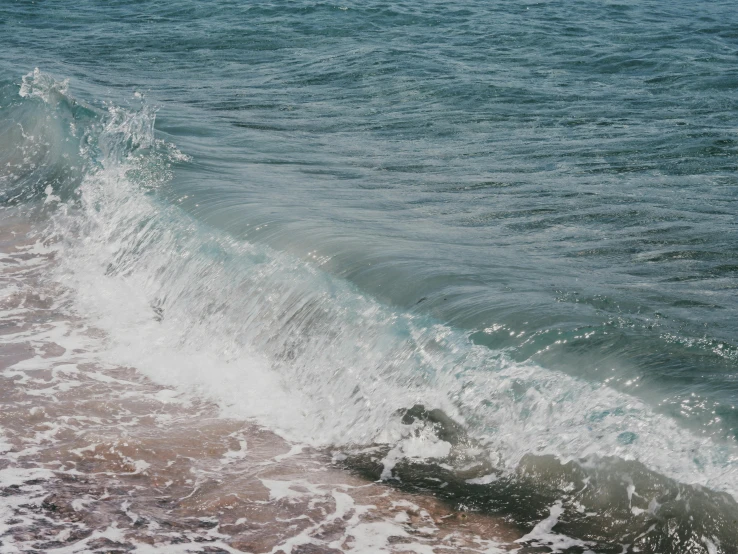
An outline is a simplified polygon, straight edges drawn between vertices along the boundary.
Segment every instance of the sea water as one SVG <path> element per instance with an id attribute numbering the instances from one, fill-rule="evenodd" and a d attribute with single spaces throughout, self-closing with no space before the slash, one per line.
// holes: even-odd
<path id="1" fill-rule="evenodd" d="M 563 551 L 734 552 L 738 549 L 738 295 L 738 15 L 731 2 L 526 2 L 258 3 L 220 0 L 163 3 L 78 1 L 0 4 L 0 216 L 21 218 L 57 261 L 46 277 L 69 290 L 76 315 L 105 332 L 107 359 L 138 369 L 159 383 L 186 389 L 213 401 L 229 416 L 253 419 L 289 440 L 331 450 L 348 469 L 417 492 L 439 496 L 454 506 L 507 517 L 527 533 L 528 542 Z"/>

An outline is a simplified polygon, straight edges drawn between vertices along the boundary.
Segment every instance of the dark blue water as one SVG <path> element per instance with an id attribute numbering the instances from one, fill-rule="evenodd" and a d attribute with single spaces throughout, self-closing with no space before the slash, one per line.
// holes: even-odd
<path id="1" fill-rule="evenodd" d="M 0 145 L 0 188 L 6 206 L 31 206 L 52 194 L 70 206 L 88 196 L 84 209 L 105 214 L 97 262 L 110 275 L 141 275 L 151 304 L 166 313 L 181 309 L 181 342 L 209 343 L 203 323 L 231 346 L 266 356 L 287 380 L 311 391 L 315 406 L 336 388 L 336 402 L 357 428 L 354 442 L 370 441 L 382 422 L 372 403 L 348 409 L 359 386 L 383 399 L 427 385 L 432 392 L 402 393 L 385 407 L 385 416 L 417 400 L 452 411 L 511 468 L 526 451 L 572 459 L 594 455 L 638 460 L 661 475 L 735 494 L 738 489 L 738 14 L 733 2 L 525 2 L 259 3 L 230 1 L 130 2 L 7 2 L 0 3 Z M 124 164 L 125 187 L 104 172 Z M 18 122 L 37 133 L 32 147 L 17 130 Z M 38 67 L 26 84 L 40 93 L 20 96 L 22 78 Z M 90 232 L 90 214 L 72 226 L 77 234 Z M 331 419 L 315 407 L 316 427 Z"/>

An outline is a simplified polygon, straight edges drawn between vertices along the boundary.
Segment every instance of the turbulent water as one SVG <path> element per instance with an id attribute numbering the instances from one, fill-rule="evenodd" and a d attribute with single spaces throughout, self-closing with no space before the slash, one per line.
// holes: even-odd
<path id="1" fill-rule="evenodd" d="M 0 3 L 0 217 L 30 226 L 26 234 L 55 257 L 45 278 L 68 291 L 75 316 L 106 333 L 100 349 L 110 362 L 136 368 L 155 381 L 208 398 L 230 417 L 253 419 L 291 441 L 329 450 L 347 470 L 441 498 L 460 509 L 502 516 L 528 534 L 518 544 L 564 552 L 738 552 L 738 12 L 732 2 L 529 2 L 257 3 L 223 0 L 160 2 Z"/>

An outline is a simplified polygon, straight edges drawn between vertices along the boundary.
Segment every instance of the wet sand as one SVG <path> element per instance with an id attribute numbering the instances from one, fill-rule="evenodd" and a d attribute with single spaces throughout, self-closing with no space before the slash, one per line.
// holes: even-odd
<path id="1" fill-rule="evenodd" d="M 95 351 L 107 338 L 68 311 L 68 292 L 48 278 L 54 255 L 27 238 L 30 228 L 20 221 L 6 220 L 0 225 L 0 478 L 0 552 L 235 552 L 312 554 L 346 552 L 506 552 L 520 547 L 513 542 L 523 534 L 501 519 L 473 513 L 457 513 L 434 497 L 404 493 L 382 483 L 366 481 L 332 464 L 330 452 L 291 444 L 254 422 L 221 418 L 218 406 L 193 393 L 160 386 L 132 368 L 107 364 Z"/>

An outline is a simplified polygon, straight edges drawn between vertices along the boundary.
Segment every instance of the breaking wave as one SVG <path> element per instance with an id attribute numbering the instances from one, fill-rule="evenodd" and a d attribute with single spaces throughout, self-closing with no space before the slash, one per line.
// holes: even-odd
<path id="1" fill-rule="evenodd" d="M 648 551 L 677 552 L 691 541 L 704 550 L 738 544 L 734 521 L 738 512 L 738 447 L 689 431 L 637 398 L 545 367 L 513 360 L 506 352 L 475 344 L 467 333 L 420 313 L 392 309 L 324 270 L 319 258 L 310 263 L 260 244 L 247 242 L 208 225 L 177 206 L 184 196 L 171 181 L 178 167 L 190 159 L 154 132 L 155 112 L 141 101 L 134 107 L 88 104 L 72 97 L 67 84 L 37 70 L 0 89 L 0 199 L 4 210 L 21 210 L 34 222 L 38 239 L 54 252 L 59 264 L 52 278 L 73 290 L 77 314 L 106 332 L 104 350 L 113 362 L 136 367 L 154 379 L 216 400 L 227 415 L 254 419 L 293 441 L 331 449 L 335 460 L 356 471 L 415 490 L 429 491 L 467 508 L 506 514 L 531 531 L 524 540 L 556 549 L 579 548 L 607 552 L 638 544 Z"/>

